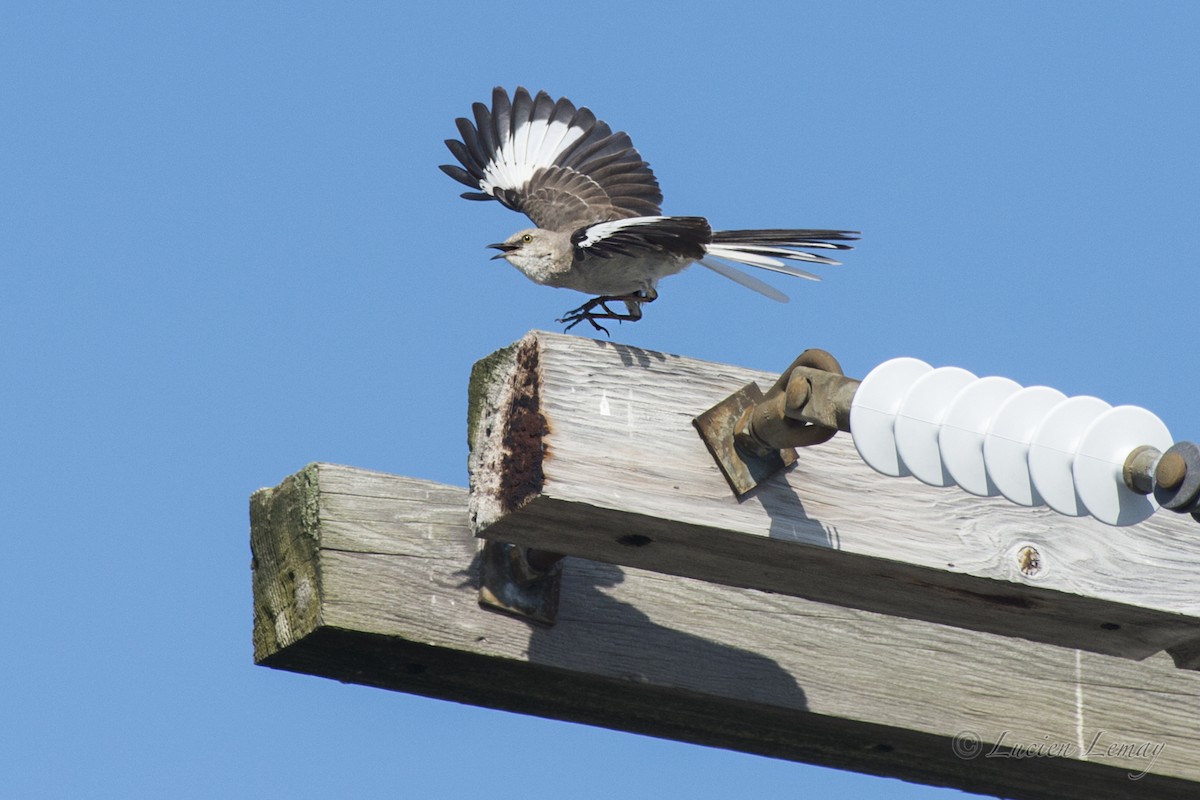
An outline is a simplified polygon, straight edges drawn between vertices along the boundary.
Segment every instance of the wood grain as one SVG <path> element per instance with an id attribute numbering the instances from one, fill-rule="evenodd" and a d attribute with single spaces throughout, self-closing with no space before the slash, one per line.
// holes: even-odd
<path id="1" fill-rule="evenodd" d="M 479 608 L 476 541 L 467 522 L 465 489 L 343 467 L 317 463 L 251 498 L 255 659 L 259 664 L 373 686 L 978 792 L 1020 798 L 1195 798 L 1199 785 L 1200 674 L 1176 670 L 1166 656 L 1134 661 L 574 558 L 565 560 L 558 623 L 550 628 Z"/>
<path id="2" fill-rule="evenodd" d="M 976 498 L 954 487 L 941 489 L 876 474 L 860 460 L 848 435 L 801 451 L 798 463 L 739 501 L 733 495 L 691 423 L 692 418 L 752 380 L 768 387 L 778 376 L 595 340 L 535 331 L 516 344 L 481 362 L 471 385 L 471 518 L 480 536 L 615 563 L 738 586 L 763 589 L 853 607 L 1136 659 L 1167 649 L 1182 667 L 1199 667 L 1200 597 L 1193 588 L 1200 571 L 1200 530 L 1192 519 L 1163 512 L 1139 525 L 1123 528 L 1013 505 L 1002 498 Z M 1037 549 L 1041 569 L 1031 576 L 1019 569 L 1026 547 Z"/>

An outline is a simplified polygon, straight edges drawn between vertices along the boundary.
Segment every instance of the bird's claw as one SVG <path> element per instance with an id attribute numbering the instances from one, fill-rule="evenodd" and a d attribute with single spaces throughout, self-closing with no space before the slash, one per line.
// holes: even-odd
<path id="1" fill-rule="evenodd" d="M 621 296 L 600 296 L 591 299 L 579 307 L 565 313 L 563 317 L 555 321 L 561 324 L 566 324 L 564 331 L 568 331 L 580 323 L 586 321 L 596 330 L 602 332 L 607 336 L 611 336 L 608 330 L 596 321 L 600 319 L 635 322 L 642 317 L 641 304 L 652 301 L 654 297 L 639 293 Z M 628 309 L 626 313 L 614 312 L 607 304 L 611 301 L 621 301 L 626 303 Z M 596 312 L 597 307 L 602 310 Z"/>
<path id="2" fill-rule="evenodd" d="M 568 314 L 562 318 L 555 320 L 559 323 L 567 323 L 564 332 L 569 331 L 574 327 L 581 322 L 586 321 L 596 330 L 604 333 L 607 337 L 612 338 L 608 329 L 598 323 L 593 315 L 587 314 L 578 314 L 574 312 L 568 312 Z"/>

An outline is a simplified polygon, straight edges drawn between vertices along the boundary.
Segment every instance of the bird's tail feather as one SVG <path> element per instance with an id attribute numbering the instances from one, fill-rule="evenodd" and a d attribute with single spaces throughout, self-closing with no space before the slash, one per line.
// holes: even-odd
<path id="1" fill-rule="evenodd" d="M 761 280 L 736 268 L 731 265 L 713 258 L 706 257 L 701 259 L 698 263 L 719 274 L 767 297 L 780 302 L 788 302 L 788 296 Z"/>
<path id="2" fill-rule="evenodd" d="M 773 299 L 786 301 L 787 297 L 763 282 L 725 263 L 729 261 L 811 280 L 820 280 L 819 276 L 786 262 L 793 261 L 830 265 L 839 265 L 840 261 L 805 251 L 811 249 L 840 250 L 851 249 L 852 245 L 845 243 L 857 239 L 859 233 L 851 231 L 796 229 L 762 229 L 713 232 L 710 244 L 706 245 L 706 256 L 700 263 L 724 276 Z"/>

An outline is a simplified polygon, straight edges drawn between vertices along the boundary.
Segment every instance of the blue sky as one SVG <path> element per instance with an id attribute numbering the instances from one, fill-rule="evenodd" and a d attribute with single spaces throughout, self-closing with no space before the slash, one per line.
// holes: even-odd
<path id="1" fill-rule="evenodd" d="M 616 342 L 776 371 L 807 346 L 830 349 L 853 376 L 900 354 L 1153 409 L 1179 438 L 1196 438 L 1195 279 L 1200 243 L 1200 5 L 1006 2 L 643 4 L 225 4 L 16 2 L 0 7 L 0 491 L 5 512 L 0 605 L 8 622 L 0 668 L 0 779 L 10 797 L 446 796 L 486 790 L 490 797 L 526 796 L 526 782 L 500 780 L 536 751 L 565 797 L 726 796 L 941 798 L 961 793 L 383 692 L 252 666 L 247 496 L 318 459 L 465 486 L 465 386 L 471 363 L 579 304 L 581 295 L 536 286 L 482 248 L 527 224 L 497 204 L 467 203 L 439 170 L 454 121 L 499 83 L 564 94 L 631 136 L 662 182 L 667 213 L 707 215 L 717 227 L 837 227 L 863 230 L 862 244 L 819 285 L 770 276 L 794 301 L 779 305 L 700 269 L 665 280 L 642 322 L 612 329 Z"/>

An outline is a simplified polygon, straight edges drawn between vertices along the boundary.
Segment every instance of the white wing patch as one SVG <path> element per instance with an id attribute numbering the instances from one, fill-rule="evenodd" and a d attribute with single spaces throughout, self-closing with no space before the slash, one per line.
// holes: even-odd
<path id="1" fill-rule="evenodd" d="M 534 159 L 538 164 L 552 164 L 557 156 L 582 135 L 582 128 L 571 128 L 568 123 L 560 120 L 554 120 L 545 126 L 545 131 L 540 143 L 540 147 L 535 151 Z M 566 137 L 570 134 L 570 139 Z"/>
<path id="2" fill-rule="evenodd" d="M 497 189 L 519 190 L 529 182 L 538 169 L 551 166 L 566 149 L 586 134 L 586 129 L 571 126 L 560 120 L 534 120 L 525 122 L 518 127 L 515 133 L 504 137 L 484 169 L 484 177 L 480 181 L 480 188 L 495 197 Z"/>
<path id="3" fill-rule="evenodd" d="M 656 224 L 668 218 L 664 216 L 648 216 L 622 219 L 590 225 L 586 230 L 586 236 L 576 245 L 582 249 L 593 245 L 621 230 L 628 228 Z"/>

